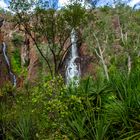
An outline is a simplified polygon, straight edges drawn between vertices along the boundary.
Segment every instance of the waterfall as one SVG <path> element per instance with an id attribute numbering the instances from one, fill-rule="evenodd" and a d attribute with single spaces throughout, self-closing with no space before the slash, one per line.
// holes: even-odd
<path id="1" fill-rule="evenodd" d="M 12 80 L 13 85 L 16 86 L 16 81 L 17 83 L 16 78 L 16 77 L 13 72 L 12 72 L 10 63 L 8 57 L 6 53 L 7 46 L 6 46 L 5 42 L 2 43 L 3 47 L 3 53 L 6 63 L 8 67 L 9 73 Z"/>
<path id="2" fill-rule="evenodd" d="M 76 64 L 76 59 L 77 59 L 79 58 L 78 53 L 77 46 L 76 42 L 77 44 L 77 39 L 75 30 L 73 29 L 71 33 L 71 51 L 70 60 L 68 62 L 66 72 L 66 84 L 68 85 L 72 84 L 73 85 L 78 86 L 81 73 L 80 68 L 80 64 L 78 64 L 80 63 Z"/>

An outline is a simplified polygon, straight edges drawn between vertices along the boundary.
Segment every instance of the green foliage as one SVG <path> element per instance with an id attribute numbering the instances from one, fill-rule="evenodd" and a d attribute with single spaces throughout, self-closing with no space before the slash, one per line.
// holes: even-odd
<path id="1" fill-rule="evenodd" d="M 1 6 L 0 8 L 0 13 L 3 14 L 4 12 L 4 10 Z"/>
<path id="2" fill-rule="evenodd" d="M 33 4 L 35 4 L 34 0 L 28 1 L 29 0 L 22 1 L 19 0 L 15 1 L 11 1 L 10 3 L 10 7 L 13 12 L 18 12 L 16 11 L 21 12 L 25 12 L 29 11 Z"/>
<path id="3" fill-rule="evenodd" d="M 12 40 L 11 40 L 14 45 L 14 50 L 12 54 L 11 55 L 11 62 L 12 68 L 15 73 L 19 75 L 20 74 L 24 71 L 21 69 L 21 58 L 20 53 L 21 45 L 23 45 L 23 39 L 22 35 L 21 35 L 17 33 L 13 33 L 13 37 Z"/>
<path id="4" fill-rule="evenodd" d="M 20 74 L 22 73 L 21 64 L 21 60 L 20 53 L 18 48 L 17 47 L 11 57 L 12 68 L 15 73 Z"/>
<path id="5" fill-rule="evenodd" d="M 139 78 L 140 74 L 137 69 L 133 69 L 133 73 L 130 73 L 129 77 L 114 70 L 110 76 L 110 81 L 107 82 L 106 80 L 102 78 L 97 80 L 94 80 L 91 78 L 81 81 L 79 87 L 67 87 L 65 86 L 61 76 L 56 77 L 52 79 L 50 76 L 44 77 L 37 85 L 33 87 L 27 83 L 23 89 L 18 89 L 15 93 L 14 89 L 6 87 L 1 90 L 2 94 L 1 99 L 1 104 L 0 108 L 2 113 L 0 117 L 2 132 L 6 137 L 10 137 L 14 139 L 58 139 L 84 139 L 88 140 L 93 139 L 99 140 L 110 139 L 137 139 L 139 136 L 140 106 L 139 102 L 140 98 L 139 90 L 140 90 Z M 8 96 L 14 92 L 15 97 Z M 2 129 L 6 129 L 5 133 L 3 133 Z"/>
<path id="6" fill-rule="evenodd" d="M 13 33 L 13 36 L 12 41 L 14 45 L 18 47 L 22 45 L 23 43 L 23 37 L 20 35 L 16 33 Z"/>
<path id="7" fill-rule="evenodd" d="M 13 130 L 12 130 L 15 136 L 19 137 L 24 140 L 28 140 L 32 138 L 30 138 L 31 134 L 33 137 L 32 131 L 29 129 L 32 129 L 31 121 L 30 114 L 27 112 L 23 113 L 22 111 L 21 113 L 18 120 L 17 121 L 15 125 L 14 127 L 13 125 Z"/>
<path id="8" fill-rule="evenodd" d="M 82 8 L 80 4 L 76 3 L 75 3 L 71 5 L 68 5 L 64 10 L 63 8 L 64 14 L 63 12 L 65 20 L 67 21 L 71 28 L 75 28 L 80 27 L 80 25 L 84 23 L 86 20 L 85 21 L 86 17 L 86 13 L 84 8 Z"/>
<path id="9" fill-rule="evenodd" d="M 89 47 L 90 54 L 93 56 L 95 53 L 98 57 L 98 65 L 96 67 L 96 75 L 93 80 L 91 77 L 86 79 L 82 79 L 78 87 L 70 86 L 65 85 L 62 77 L 57 75 L 47 76 L 43 73 L 37 81 L 36 83 L 32 84 L 26 82 L 24 87 L 15 89 L 10 85 L 8 84 L 0 90 L 0 133 L 3 139 L 36 140 L 42 140 L 46 139 L 55 140 L 69 139 L 92 140 L 98 140 L 139 139 L 140 135 L 140 83 L 139 81 L 140 77 L 139 44 L 139 11 L 134 11 L 129 7 L 120 4 L 113 9 L 109 7 L 100 8 L 88 12 L 77 3 L 72 4 L 57 12 L 53 9 L 46 10 L 38 6 L 33 14 L 26 14 L 31 5 L 26 5 L 25 0 L 18 5 L 13 4 L 18 8 L 18 12 L 15 16 L 17 23 L 24 25 L 26 32 L 34 41 L 41 51 L 45 54 L 46 59 L 48 55 L 48 62 L 52 64 L 51 67 L 54 71 L 58 71 L 59 61 L 62 65 L 61 57 L 65 56 L 66 51 L 63 44 L 69 37 L 72 28 L 80 29 L 83 34 L 82 36 Z M 14 71 L 20 73 L 21 69 L 18 49 L 17 48 L 12 58 L 12 64 Z M 21 45 L 22 39 L 16 33 L 12 41 L 16 44 Z M 102 65 L 103 59 L 109 75 L 109 80 L 106 80 Z M 131 68 L 128 74 L 128 57 L 131 57 Z M 84 26 L 87 21 L 89 26 Z M 47 39 L 47 43 L 42 39 L 43 38 Z M 47 50 L 43 48 L 47 46 Z M 135 22 L 129 22 L 129 20 L 133 21 Z M 34 33 L 34 39 L 32 33 Z"/>
<path id="10" fill-rule="evenodd" d="M 115 127 L 120 127 L 119 133 L 117 135 L 121 137 L 122 138 L 127 137 L 131 136 L 135 139 L 137 139 L 138 136 L 139 138 L 139 133 L 137 137 L 137 132 L 139 132 L 137 128 L 139 127 L 139 114 L 138 116 L 140 110 L 138 108 L 140 107 L 139 100 L 140 97 L 139 92 L 139 82 L 138 78 L 139 76 L 139 72 L 137 69 L 133 69 L 132 73 L 129 76 L 125 73 L 122 74 L 116 71 L 112 77 L 111 80 L 111 84 L 114 90 L 115 95 L 116 99 L 114 100 L 112 104 L 111 104 L 107 107 L 107 111 L 110 115 L 110 120 L 112 120 L 113 124 L 113 126 L 111 127 L 117 126 Z M 120 121 L 120 125 L 119 123 Z"/>
<path id="11" fill-rule="evenodd" d="M 66 44 L 70 36 L 71 31 L 74 27 L 75 28 L 80 30 L 79 26 L 84 26 L 86 22 L 86 12 L 84 8 L 82 8 L 80 4 L 75 3 L 59 11 L 57 11 L 53 9 L 47 9 L 43 7 L 38 3 L 37 4 L 34 12 L 30 12 L 30 9 L 33 1 L 28 2 L 26 1 L 20 2 L 22 1 L 18 1 L 14 2 L 11 2 L 11 9 L 17 14 L 15 14 L 13 22 L 23 27 L 23 31 L 29 36 L 30 36 L 35 45 L 35 46 L 43 59 L 47 64 L 49 70 L 52 76 L 52 77 L 57 74 L 58 74 L 61 66 L 62 66 L 64 58 L 65 57 L 69 47 L 70 47 L 70 44 Z M 43 38 L 45 40 L 44 44 L 46 44 L 44 46 L 48 48 L 51 55 L 50 57 L 47 56 L 40 47 L 40 44 L 42 41 Z M 45 2 L 41 1 L 42 4 L 45 4 Z M 14 43 L 18 40 L 15 38 Z M 52 60 L 50 63 L 50 59 Z"/>

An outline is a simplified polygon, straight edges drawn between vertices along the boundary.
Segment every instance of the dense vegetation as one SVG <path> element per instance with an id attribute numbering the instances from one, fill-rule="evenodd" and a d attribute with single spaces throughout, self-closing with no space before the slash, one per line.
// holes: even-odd
<path id="1" fill-rule="evenodd" d="M 107 7 L 97 8 L 90 10 L 86 10 L 78 4 L 74 4 L 66 7 L 58 12 L 52 9 L 48 10 L 42 9 L 38 7 L 35 14 L 33 13 L 21 13 L 18 11 L 16 16 L 13 16 L 15 24 L 22 24 L 24 31 L 30 36 L 41 55 L 41 61 L 46 62 L 48 71 L 48 74 L 42 72 L 37 80 L 37 82 L 33 84 L 25 80 L 23 87 L 15 88 L 9 83 L 0 89 L 0 138 L 6 140 L 79 140 L 121 140 L 138 140 L 140 137 L 140 58 L 140 47 L 139 49 L 140 38 L 139 34 L 140 28 L 140 11 L 121 4 L 117 5 L 116 8 Z M 70 34 L 71 28 L 75 28 L 77 31 L 81 32 L 80 41 L 86 43 L 88 47 L 87 49 L 89 54 L 96 56 L 96 66 L 94 69 L 96 75 L 90 75 L 82 78 L 78 87 L 70 86 L 66 86 L 62 77 L 59 73 L 59 68 L 62 62 L 62 58 L 66 52 L 63 49 L 63 45 Z M 20 52 L 16 50 L 13 60 L 12 65 L 16 68 L 19 75 L 22 75 L 20 62 L 18 53 Z M 22 40 L 20 36 L 15 35 L 13 41 L 14 44 L 20 44 Z M 41 42 L 40 36 L 48 39 L 48 45 L 40 44 Z M 49 50 L 47 57 L 42 46 L 47 47 Z M 60 40 L 58 42 L 54 41 L 57 36 Z M 33 19 L 34 21 L 30 27 L 29 24 Z M 28 6 L 26 10 L 22 7 L 24 11 L 28 10 Z M 38 17 L 37 22 L 34 18 Z M 34 36 L 31 35 L 33 31 Z M 39 17 L 42 17 L 41 21 Z"/>

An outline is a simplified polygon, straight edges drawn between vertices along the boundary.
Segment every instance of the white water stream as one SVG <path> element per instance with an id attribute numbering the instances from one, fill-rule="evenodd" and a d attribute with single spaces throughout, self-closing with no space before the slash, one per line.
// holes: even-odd
<path id="1" fill-rule="evenodd" d="M 70 60 L 68 62 L 66 72 L 66 83 L 67 85 L 71 85 L 71 84 L 75 86 L 78 86 L 79 84 L 80 74 L 81 76 L 80 64 L 76 64 L 76 59 L 80 57 L 78 55 L 77 44 L 77 39 L 75 30 L 73 29 L 71 33 L 71 51 Z"/>
<path id="2" fill-rule="evenodd" d="M 16 86 L 17 83 L 16 78 L 16 77 L 13 72 L 12 72 L 10 63 L 8 57 L 6 53 L 7 46 L 6 46 L 5 42 L 2 43 L 3 47 L 3 54 L 8 67 L 9 73 L 12 80 L 13 85 Z"/>

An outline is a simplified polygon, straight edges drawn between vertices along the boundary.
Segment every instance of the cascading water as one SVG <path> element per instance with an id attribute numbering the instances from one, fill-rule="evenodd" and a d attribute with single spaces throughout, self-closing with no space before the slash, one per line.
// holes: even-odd
<path id="1" fill-rule="evenodd" d="M 7 55 L 6 52 L 7 47 L 5 43 L 5 42 L 2 43 L 3 47 L 3 54 L 8 67 L 9 73 L 12 80 L 13 85 L 16 86 L 16 81 L 17 83 L 16 79 L 16 76 L 14 74 L 11 70 L 11 66 Z"/>
<path id="2" fill-rule="evenodd" d="M 80 64 L 76 64 L 76 59 L 79 58 L 78 53 L 77 46 L 76 42 L 77 44 L 77 39 L 75 30 L 73 29 L 71 33 L 71 45 L 72 43 L 71 47 L 71 51 L 70 60 L 68 62 L 66 72 L 66 84 L 68 85 L 72 84 L 73 85 L 78 86 L 81 73 L 80 66 Z"/>

